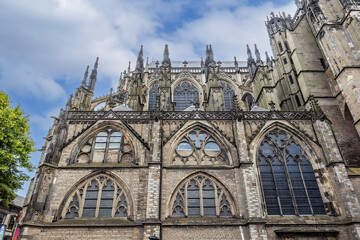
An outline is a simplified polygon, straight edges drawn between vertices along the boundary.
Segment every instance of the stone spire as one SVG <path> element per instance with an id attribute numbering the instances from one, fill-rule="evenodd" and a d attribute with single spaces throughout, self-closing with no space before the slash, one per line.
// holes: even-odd
<path id="1" fill-rule="evenodd" d="M 129 74 L 130 76 L 131 66 L 131 61 L 129 61 L 128 69 L 127 74 Z"/>
<path id="2" fill-rule="evenodd" d="M 171 61 L 169 55 L 169 51 L 168 46 L 166 43 L 164 50 L 162 65 L 164 67 L 171 67 Z"/>
<path id="3" fill-rule="evenodd" d="M 269 57 L 267 52 L 265 52 L 266 60 L 266 65 L 269 67 L 273 66 L 272 65 L 271 59 Z"/>
<path id="4" fill-rule="evenodd" d="M 89 89 L 90 90 L 94 90 L 97 78 L 97 74 L 98 62 L 99 58 L 97 56 L 96 63 L 95 61 L 94 67 L 90 76 Z"/>
<path id="5" fill-rule="evenodd" d="M 234 57 L 234 64 L 236 72 L 240 71 L 239 70 L 239 66 L 235 55 Z"/>
<path id="6" fill-rule="evenodd" d="M 250 49 L 248 43 L 247 46 L 246 44 L 247 48 L 248 61 L 249 63 L 252 59 L 253 61 L 252 53 Z"/>
<path id="7" fill-rule="evenodd" d="M 84 87 L 86 86 L 86 82 L 88 77 L 89 65 L 87 65 L 86 71 L 85 71 L 83 80 L 82 81 L 81 86 L 85 86 Z"/>
<path id="8" fill-rule="evenodd" d="M 66 104 L 66 109 L 65 107 L 66 111 L 70 111 L 72 107 L 72 104 L 73 94 L 70 94 L 69 98 Z"/>
<path id="9" fill-rule="evenodd" d="M 207 45 L 206 48 L 206 54 L 205 63 L 205 67 L 210 67 L 208 66 L 215 67 L 216 65 L 216 64 L 214 60 L 214 54 L 212 48 L 212 46 L 211 45 Z"/>
<path id="10" fill-rule="evenodd" d="M 136 65 L 135 71 L 136 73 L 140 73 L 143 74 L 144 68 L 143 50 L 143 46 L 141 45 L 140 51 L 139 51 L 137 60 Z"/>
<path id="11" fill-rule="evenodd" d="M 256 44 L 254 44 L 255 49 L 256 63 L 261 63 L 262 62 L 259 50 L 258 49 Z"/>
<path id="12" fill-rule="evenodd" d="M 118 91 L 120 91 L 124 90 L 124 86 L 125 82 L 123 79 L 123 74 L 121 71 L 118 84 Z"/>

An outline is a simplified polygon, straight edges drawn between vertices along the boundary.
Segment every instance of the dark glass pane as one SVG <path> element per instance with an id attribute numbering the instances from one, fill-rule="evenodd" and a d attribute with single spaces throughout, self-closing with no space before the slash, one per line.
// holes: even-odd
<path id="1" fill-rule="evenodd" d="M 273 156 L 275 152 L 275 148 L 272 144 L 271 146 L 266 140 L 266 142 L 262 142 L 264 143 L 260 146 L 260 153 L 262 153 L 265 157 L 269 156 Z"/>
<path id="2" fill-rule="evenodd" d="M 83 213 L 82 217 L 87 218 L 91 218 L 95 217 L 95 213 L 97 201 L 98 193 L 98 186 L 96 186 L 96 182 L 97 183 L 94 179 L 88 187 L 86 191 L 85 201 L 84 206 Z"/>
<path id="3" fill-rule="evenodd" d="M 205 216 L 216 216 L 216 212 L 215 197 L 214 188 L 211 184 L 209 180 L 206 180 L 204 185 L 202 189 L 203 195 L 204 217 Z"/>
<path id="4" fill-rule="evenodd" d="M 118 204 L 117 204 L 115 213 L 115 217 L 127 217 L 127 207 L 128 207 L 125 196 L 124 194 L 121 198 L 121 199 Z"/>
<path id="5" fill-rule="evenodd" d="M 174 89 L 174 93 L 173 97 L 174 101 L 176 104 L 175 110 L 177 111 L 181 111 L 192 105 L 196 102 L 198 103 L 199 101 L 199 94 L 196 87 L 188 82 L 184 82 L 180 84 Z"/>
<path id="6" fill-rule="evenodd" d="M 259 163 L 259 167 L 261 178 L 262 185 L 265 199 L 268 215 L 281 215 L 278 203 L 277 194 L 275 185 L 270 164 L 263 157 L 262 159 Z"/>
<path id="7" fill-rule="evenodd" d="M 291 157 L 288 158 L 287 166 L 292 185 L 295 198 L 298 209 L 300 215 L 309 215 L 313 214 L 311 212 L 310 205 L 308 201 L 301 175 L 298 165 L 298 163 L 294 161 L 295 160 Z"/>
<path id="8" fill-rule="evenodd" d="M 314 214 L 321 215 L 326 213 L 322 199 L 314 173 L 310 162 L 304 157 L 303 156 L 300 164 L 302 173 L 303 173 L 305 184 L 307 189 Z"/>
<path id="9" fill-rule="evenodd" d="M 73 198 L 73 199 L 69 205 L 69 209 L 65 216 L 65 219 L 68 219 L 75 218 L 79 216 L 78 213 L 79 203 L 77 195 L 76 194 Z"/>
<path id="10" fill-rule="evenodd" d="M 156 84 L 150 89 L 149 94 L 149 111 L 151 111 L 155 109 L 156 107 L 156 97 L 158 94 L 159 85 L 157 84 Z"/>
<path id="11" fill-rule="evenodd" d="M 295 212 L 290 191 L 285 172 L 284 164 L 277 159 L 279 158 L 274 158 L 274 160 L 272 163 L 272 165 L 275 177 L 275 180 L 279 195 L 280 199 L 281 206 L 283 213 L 283 215 L 295 215 Z"/>
<path id="12" fill-rule="evenodd" d="M 221 82 L 221 83 L 223 90 L 224 97 L 225 111 L 230 111 L 232 109 L 233 97 L 235 93 L 231 86 L 228 84 L 224 82 Z"/>
<path id="13" fill-rule="evenodd" d="M 173 205 L 174 209 L 172 215 L 174 217 L 185 217 L 185 214 L 183 210 L 184 206 L 180 194 L 177 194 L 176 200 L 175 200 Z"/>
<path id="14" fill-rule="evenodd" d="M 226 198 L 225 193 L 222 197 L 222 199 L 220 203 L 220 208 L 221 206 L 220 212 L 220 216 L 232 216 L 232 211 L 231 213 L 230 205 Z"/>
<path id="15" fill-rule="evenodd" d="M 191 217 L 200 216 L 200 199 L 199 188 L 196 184 L 195 180 L 191 180 L 189 184 L 187 189 L 188 197 L 188 216 Z"/>
<path id="16" fill-rule="evenodd" d="M 99 217 L 101 218 L 104 217 L 111 217 L 112 208 L 113 204 L 114 190 L 114 188 L 111 181 L 107 181 L 106 186 L 105 184 L 102 190 L 100 205 L 98 218 Z"/>

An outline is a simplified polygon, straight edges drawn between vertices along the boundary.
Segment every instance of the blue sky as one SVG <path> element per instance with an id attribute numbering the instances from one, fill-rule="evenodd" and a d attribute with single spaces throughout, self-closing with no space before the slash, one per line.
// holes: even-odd
<path id="1" fill-rule="evenodd" d="M 109 0 L 105 1 L 77 0 L 16 0 L 0 0 L 0 40 L 0 89 L 8 93 L 14 105 L 20 104 L 21 108 L 30 116 L 31 133 L 37 149 L 41 148 L 48 130 L 52 123 L 50 116 L 58 116 L 59 108 L 64 106 L 69 94 L 74 93 L 81 81 L 87 64 L 93 66 L 96 57 L 100 57 L 97 83 L 94 96 L 106 95 L 111 87 L 116 88 L 120 72 L 127 68 L 128 61 L 135 62 L 140 45 L 144 45 L 144 54 L 149 60 L 162 58 L 164 44 L 168 44 L 172 60 L 199 60 L 204 54 L 206 44 L 212 44 L 216 60 L 233 60 L 234 55 L 239 60 L 246 60 L 246 44 L 257 44 L 263 56 L 265 51 L 271 52 L 264 22 L 266 18 L 272 11 L 276 13 L 284 11 L 289 14 L 294 14 L 296 8 L 293 0 L 167 0 Z M 40 156 L 40 151 L 32 154 L 31 161 L 37 166 Z M 25 183 L 22 190 L 17 192 L 25 197 L 29 183 Z"/>

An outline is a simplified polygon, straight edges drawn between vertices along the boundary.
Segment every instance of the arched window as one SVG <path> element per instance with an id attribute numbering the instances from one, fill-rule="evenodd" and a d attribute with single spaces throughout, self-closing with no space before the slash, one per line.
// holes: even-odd
<path id="1" fill-rule="evenodd" d="M 199 103 L 199 94 L 197 89 L 195 86 L 188 82 L 181 82 L 174 90 L 173 97 L 174 101 L 176 104 L 175 110 L 178 111 L 182 111 L 184 110 L 195 103 Z"/>
<path id="2" fill-rule="evenodd" d="M 105 128 L 94 137 L 89 139 L 81 146 L 76 158 L 76 163 L 82 163 L 99 162 L 97 163 L 111 162 L 115 163 L 122 162 L 132 162 L 134 158 L 133 157 L 133 148 L 127 138 L 123 136 L 120 132 L 111 128 Z"/>
<path id="3" fill-rule="evenodd" d="M 251 94 L 247 94 L 244 100 L 248 111 L 250 111 L 253 107 L 255 103 L 255 101 L 252 95 Z"/>
<path id="4" fill-rule="evenodd" d="M 178 144 L 175 150 L 175 154 L 173 160 L 173 165 L 228 165 L 229 163 L 226 152 L 224 147 L 220 147 L 220 144 L 209 133 L 199 128 L 196 128 L 183 136 L 183 137 Z"/>
<path id="5" fill-rule="evenodd" d="M 158 93 L 159 89 L 159 85 L 158 84 L 154 84 L 156 85 L 153 85 L 149 92 L 149 105 L 148 110 L 151 111 L 155 109 L 156 107 L 156 96 L 158 96 L 159 92 Z"/>
<path id="6" fill-rule="evenodd" d="M 281 130 L 277 129 L 267 134 L 261 144 L 258 151 L 258 164 L 267 213 L 269 215 L 319 215 L 326 214 L 322 199 L 317 183 L 312 166 L 305 152 L 300 145 L 296 143 L 294 139 L 288 134 Z"/>
<path id="7" fill-rule="evenodd" d="M 171 216 L 174 217 L 229 217 L 233 216 L 232 204 L 231 197 L 224 187 L 216 180 L 204 174 L 198 174 L 180 184 L 180 186 L 174 196 L 173 203 L 172 201 Z"/>
<path id="8" fill-rule="evenodd" d="M 221 86 L 222 84 L 224 98 L 225 108 L 226 111 L 230 111 L 232 109 L 233 101 L 233 97 L 235 93 L 235 92 L 232 87 L 228 84 L 224 82 L 221 82 Z"/>
<path id="9" fill-rule="evenodd" d="M 124 191 L 118 183 L 109 177 L 102 174 L 102 175 L 92 178 L 81 185 L 71 196 L 64 210 L 62 217 L 67 219 L 76 218 L 103 218 L 124 217 L 128 217 L 128 202 Z"/>

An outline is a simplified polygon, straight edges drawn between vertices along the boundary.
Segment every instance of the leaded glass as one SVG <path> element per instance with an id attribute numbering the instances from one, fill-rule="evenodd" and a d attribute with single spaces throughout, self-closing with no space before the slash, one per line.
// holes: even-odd
<path id="1" fill-rule="evenodd" d="M 221 82 L 221 85 L 223 89 L 224 101 L 225 107 L 225 111 L 230 111 L 232 109 L 233 101 L 233 97 L 235 94 L 235 92 L 232 87 L 228 84 L 224 82 Z"/>
<path id="2" fill-rule="evenodd" d="M 172 217 L 199 217 L 232 216 L 231 204 L 223 187 L 218 184 L 211 178 L 204 175 L 200 174 L 196 176 L 191 178 L 181 185 L 181 188 L 176 192 L 176 196 L 173 201 L 172 206 Z"/>
<path id="3" fill-rule="evenodd" d="M 156 97 L 158 96 L 159 92 L 159 86 L 158 84 L 154 84 L 150 90 L 149 93 L 149 108 L 148 106 L 149 111 L 151 111 L 155 109 L 156 107 Z"/>
<path id="4" fill-rule="evenodd" d="M 263 191 L 264 198 L 268 215 L 313 215 L 326 214 L 325 210 L 315 176 L 311 164 L 308 160 L 305 152 L 302 148 L 291 136 L 280 130 L 276 130 L 266 135 L 259 148 L 258 157 L 258 163 Z"/>
<path id="5" fill-rule="evenodd" d="M 173 97 L 174 101 L 176 104 L 175 110 L 178 111 L 182 111 L 184 110 L 195 103 L 199 103 L 199 94 L 197 89 L 195 86 L 188 82 L 181 82 L 174 90 Z"/>

